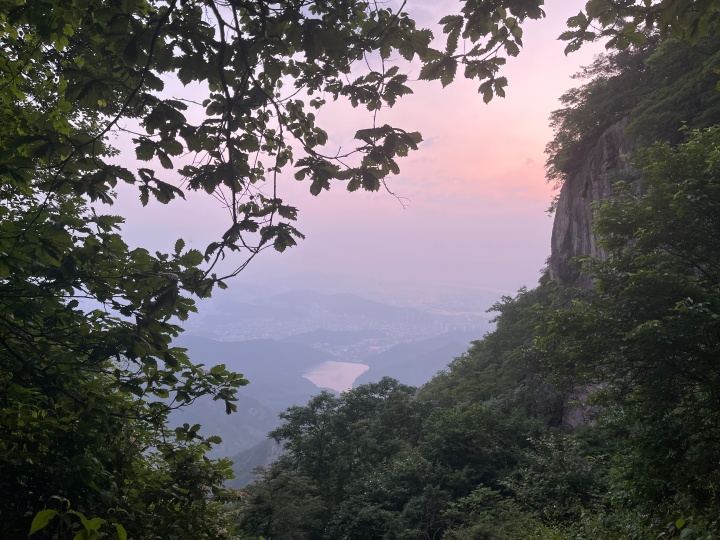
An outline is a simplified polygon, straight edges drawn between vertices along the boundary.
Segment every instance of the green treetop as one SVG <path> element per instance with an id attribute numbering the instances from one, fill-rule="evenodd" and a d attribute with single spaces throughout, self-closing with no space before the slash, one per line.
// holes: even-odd
<path id="1" fill-rule="evenodd" d="M 0 0 L 0 297 L 0 537 L 25 538 L 35 514 L 38 536 L 73 537 L 80 527 L 91 538 L 106 524 L 116 537 L 209 538 L 223 535 L 213 502 L 227 470 L 202 455 L 217 438 L 205 438 L 196 426 L 167 429 L 168 412 L 206 394 L 224 402 L 231 413 L 235 391 L 246 381 L 220 366 L 207 371 L 170 344 L 194 306 L 192 296 L 205 297 L 265 248 L 283 251 L 303 235 L 293 226 L 298 210 L 283 201 L 280 180 L 290 170 L 317 195 L 339 181 L 350 190 L 379 190 L 399 170 L 398 159 L 416 149 L 421 135 L 384 123 L 376 113 L 412 91 L 407 74 L 409 62 L 421 62 L 420 78 L 450 84 L 458 70 L 478 83 L 485 102 L 502 93 L 507 81 L 499 74 L 506 57 L 520 53 L 523 21 L 543 17 L 541 0 L 465 1 L 459 13 L 441 19 L 446 44 L 435 49 L 430 30 L 418 28 L 402 2 L 397 7 L 360 0 L 219 1 L 215 0 Z M 104 214 L 101 204 L 112 204 L 119 181 L 135 186 L 142 201 L 168 203 L 190 189 L 220 198 L 229 215 L 228 227 L 201 251 L 186 248 L 180 239 L 171 255 L 129 248 L 118 231 L 123 219 Z M 621 47 L 653 29 L 690 38 L 716 30 L 718 10 L 714 2 L 617 2 L 589 1 L 583 14 L 571 20 L 570 49 L 595 36 L 588 29 L 595 23 Z M 339 153 L 313 114 L 327 99 L 344 100 L 371 113 L 369 125 L 355 133 L 355 146 Z M 134 169 L 112 144 L 114 135 L 131 140 L 135 157 L 145 165 Z M 241 257 L 228 276 L 216 275 L 216 262 L 238 252 Z M 192 99 L 169 97 L 169 80 L 192 88 Z"/>

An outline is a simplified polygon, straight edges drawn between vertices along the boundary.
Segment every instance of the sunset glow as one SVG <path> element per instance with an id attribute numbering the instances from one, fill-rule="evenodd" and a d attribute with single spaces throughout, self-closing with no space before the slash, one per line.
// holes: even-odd
<path id="1" fill-rule="evenodd" d="M 298 227 L 307 238 L 281 255 L 267 252 L 245 271 L 242 280 L 301 285 L 300 276 L 314 274 L 321 283 L 330 284 L 330 275 L 357 283 L 371 276 L 380 283 L 416 283 L 421 290 L 440 284 L 513 292 L 523 285 L 533 286 L 548 254 L 552 221 L 546 212 L 554 193 L 544 178 L 545 146 L 553 134 L 547 122 L 562 93 L 578 83 L 570 77 L 602 50 L 600 46 L 588 47 L 567 57 L 563 53 L 564 43 L 556 40 L 568 17 L 576 13 L 584 1 L 550 3 L 546 19 L 525 24 L 524 47 L 519 56 L 509 61 L 504 72 L 509 80 L 506 97 L 484 105 L 474 83 L 460 78 L 443 90 L 438 83 L 414 82 L 414 95 L 404 97 L 393 109 L 381 110 L 376 122 L 393 124 L 410 131 L 420 131 L 425 139 L 418 150 L 400 162 L 401 173 L 387 185 L 399 199 L 383 190 L 378 193 L 348 193 L 340 182 L 317 197 L 310 196 L 307 183 L 295 181 L 290 174 L 280 180 L 279 195 L 299 208 Z M 225 213 L 210 197 L 188 195 L 189 202 L 163 206 L 155 204 L 151 212 L 141 211 L 134 194 L 126 197 L 121 189 L 120 212 L 129 218 L 125 228 L 129 240 L 167 250 L 179 236 L 200 247 L 223 228 Z M 372 120 L 368 113 L 333 103 L 316 114 L 329 133 L 328 154 L 349 146 L 355 131 Z M 448 6 L 419 2 L 406 9 L 430 20 L 437 20 Z"/>

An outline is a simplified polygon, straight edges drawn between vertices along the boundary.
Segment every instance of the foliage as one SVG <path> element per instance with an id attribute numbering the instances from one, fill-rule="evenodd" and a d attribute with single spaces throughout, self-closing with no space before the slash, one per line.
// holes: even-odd
<path id="1" fill-rule="evenodd" d="M 317 538 L 320 534 L 320 518 L 325 508 L 322 500 L 317 493 L 317 488 L 308 477 L 301 476 L 276 466 L 259 473 L 258 480 L 242 494 L 239 525 L 240 529 L 252 530 L 265 537 L 295 539 L 299 540 Z"/>
<path id="2" fill-rule="evenodd" d="M 479 79 L 485 99 L 502 94 L 506 80 L 496 74 L 505 61 L 500 52 L 518 55 L 522 33 L 520 21 L 543 16 L 539 0 L 512 1 L 505 7 L 467 3 L 461 15 L 445 17 L 441 24 L 448 37 L 444 52 L 430 47 L 432 33 L 415 25 L 401 3 L 397 8 L 364 1 L 198 2 L 131 0 L 119 3 L 90 0 L 71 3 L 4 0 L 0 25 L 4 134 L 1 174 L 13 185 L 43 192 L 71 192 L 108 203 L 112 202 L 112 190 L 118 181 L 136 185 L 144 205 L 153 197 L 163 203 L 184 195 L 176 179 L 187 189 L 215 195 L 227 209 L 231 225 L 204 250 L 206 280 L 215 264 L 229 252 L 243 252 L 248 259 L 270 245 L 281 252 L 302 236 L 292 225 L 298 210 L 284 203 L 278 192 L 280 174 L 292 167 L 298 180 L 308 179 L 313 195 L 329 188 L 332 180 L 345 182 L 349 190 L 379 190 L 388 176 L 400 172 L 395 159 L 417 148 L 421 135 L 379 123 L 377 113 L 412 91 L 398 61 L 422 60 L 421 78 L 449 84 L 461 64 L 466 77 Z M 356 147 L 342 152 L 329 145 L 327 133 L 317 122 L 314 110 L 322 108 L 329 97 L 370 111 L 370 126 L 355 133 Z M 149 164 L 135 170 L 112 159 L 108 134 L 131 137 L 137 159 Z M 470 46 L 457 53 L 460 37 Z M 191 89 L 184 95 L 177 82 Z M 199 93 L 206 97 L 200 104 L 194 97 Z"/>
<path id="3" fill-rule="evenodd" d="M 206 370 L 170 344 L 194 306 L 192 297 L 207 297 L 266 247 L 283 251 L 303 236 L 293 225 L 298 211 L 279 196 L 280 178 L 290 170 L 317 195 L 339 180 L 350 190 L 377 190 L 399 169 L 397 160 L 418 147 L 421 135 L 382 123 L 378 112 L 412 91 L 407 78 L 414 61 L 420 63 L 420 78 L 450 84 L 460 67 L 468 78 L 477 79 L 484 101 L 503 94 L 507 80 L 499 74 L 506 57 L 519 54 L 524 20 L 542 18 L 542 0 L 468 1 L 441 21 L 446 45 L 434 50 L 431 31 L 419 28 L 403 8 L 359 0 L 205 1 L 149 0 L 0 0 L 0 383 L 0 535 L 4 538 L 25 538 L 34 518 L 49 521 L 34 535 L 75 536 L 74 515 L 87 536 L 100 534 L 102 524 L 119 524 L 134 538 L 216 538 L 225 534 L 218 501 L 228 465 L 209 461 L 203 453 L 219 439 L 202 435 L 199 426 L 166 427 L 168 413 L 206 395 L 223 402 L 232 413 L 235 391 L 247 381 L 221 366 Z M 472 478 L 494 478 L 515 459 L 516 435 L 509 449 L 491 447 L 491 471 L 433 470 L 437 462 L 453 468 L 447 448 L 423 455 L 423 426 L 438 432 L 440 412 L 424 425 L 428 403 L 416 402 L 413 390 L 386 380 L 338 398 L 320 396 L 311 406 L 287 412 L 288 424 L 274 435 L 288 441 L 289 456 L 270 487 L 288 497 L 303 497 L 309 531 L 333 509 L 344 508 L 334 523 L 348 524 L 356 500 L 367 502 L 363 520 L 385 520 L 399 536 L 434 535 L 447 526 L 441 511 L 452 496 L 468 496 Z M 178 240 L 171 255 L 129 248 L 118 231 L 123 219 L 106 214 L 101 205 L 113 203 L 118 182 L 133 185 L 144 205 L 152 198 L 167 204 L 188 190 L 216 196 L 229 216 L 228 228 L 200 252 Z M 571 20 L 570 49 L 591 38 L 587 25 L 596 22 L 620 47 L 639 38 L 642 24 L 688 39 L 715 32 L 717 9 L 712 2 L 687 12 L 687 0 L 637 5 L 599 0 L 587 3 L 585 14 Z M 333 147 L 313 111 L 322 108 L 329 97 L 368 110 L 369 126 L 355 132 L 355 146 L 344 153 Z M 460 407 L 448 414 L 454 425 L 480 430 L 469 439 L 487 444 L 492 408 Z M 232 253 L 241 255 L 227 275 L 217 275 L 218 262 Z M 133 149 L 140 168 L 113 146 L 114 137 Z M 379 479 L 375 493 L 359 500 L 366 477 Z M 294 516 L 282 515 L 274 527 L 295 528 Z M 700 317 L 708 308 L 703 303 L 683 306 Z M 59 500 L 68 501 L 72 509 L 46 507 Z M 395 486 L 382 481 L 384 474 L 399 481 Z M 499 408 L 516 421 L 514 408 Z M 444 481 L 444 472 L 462 480 Z M 267 510 L 277 518 L 280 505 Z"/>
<path id="4" fill-rule="evenodd" d="M 326 511 L 320 529 L 324 537 L 369 538 L 716 538 L 720 525 L 717 520 L 719 440 L 717 365 L 718 250 L 715 241 L 719 229 L 716 190 L 720 141 L 720 128 L 692 132 L 680 145 L 660 144 L 638 151 L 632 163 L 642 180 L 627 179 L 616 186 L 617 196 L 597 205 L 596 231 L 608 259 L 584 261 L 584 269 L 596 285 L 593 290 L 566 289 L 543 279 L 538 287 L 497 303 L 497 327 L 415 394 L 401 392 L 399 398 L 376 399 L 377 387 L 359 387 L 349 399 L 324 395 L 286 413 L 288 424 L 276 431 L 289 450 L 276 466 L 289 473 L 307 475 L 324 498 Z M 602 132 L 601 122 L 618 120 L 633 109 L 632 128 L 649 141 L 675 130 L 681 117 L 700 124 L 713 121 L 715 39 L 704 40 L 693 46 L 660 43 L 606 57 L 586 73 L 597 78 L 574 95 L 578 98 L 562 120 L 573 152 Z M 594 405 L 593 424 L 576 430 L 556 429 L 581 388 L 592 395 L 587 405 Z M 660 117 L 654 102 L 667 104 L 692 98 L 691 102 Z M 383 420 L 386 407 L 407 418 L 407 429 Z M 631 80 L 638 84 L 625 104 L 615 94 Z M 385 389 L 398 384 L 385 381 Z"/>
<path id="5" fill-rule="evenodd" d="M 454 522 L 462 523 L 451 527 L 443 537 L 448 540 L 499 540 L 511 538 L 529 538 L 541 528 L 541 524 L 532 514 L 525 512 L 511 499 L 505 498 L 501 494 L 486 487 L 479 486 L 469 495 L 451 503 L 445 513 L 448 517 L 452 516 Z"/>
<path id="6" fill-rule="evenodd" d="M 613 0 L 591 0 L 586 3 L 584 11 L 568 20 L 569 30 L 561 35 L 561 39 L 569 41 L 566 52 L 577 50 L 583 43 L 602 37 L 608 38 L 606 47 L 624 50 L 631 46 L 644 43 L 650 33 L 657 32 L 664 38 L 673 38 L 681 41 L 696 42 L 703 37 L 716 33 L 720 22 L 720 8 L 713 2 L 697 2 L 693 0 L 628 0 L 620 2 Z"/>
<path id="7" fill-rule="evenodd" d="M 185 319 L 195 306 L 179 289 L 198 292 L 198 253 L 178 246 L 173 256 L 130 250 L 116 231 L 120 218 L 94 214 L 79 197 L 57 193 L 39 197 L 7 183 L 1 187 L 6 204 L 0 211 L 0 251 L 8 255 L 2 263 L 0 334 L 2 353 L 0 357 L 0 506 L 3 512 L 2 535 L 11 539 L 26 534 L 31 518 L 54 496 L 66 498 L 79 513 L 117 519 L 133 534 L 171 517 L 166 512 L 152 510 L 158 497 L 173 501 L 164 508 L 205 508 L 209 492 L 217 490 L 227 468 L 206 462 L 201 453 L 218 439 L 200 437 L 197 425 L 169 431 L 164 424 L 170 411 L 206 394 L 223 401 L 231 412 L 234 390 L 246 381 L 220 366 L 209 371 L 191 363 L 183 351 L 168 345 L 180 329 L 169 318 Z M 180 528 L 194 521 L 195 511 L 185 521 L 175 520 Z M 112 507 L 123 515 L 109 514 Z"/>
<path id="8" fill-rule="evenodd" d="M 282 415 L 288 422 L 271 434 L 286 447 L 286 454 L 247 489 L 250 494 L 268 490 L 267 478 L 302 477 L 310 485 L 315 486 L 322 501 L 321 524 L 303 522 L 295 529 L 295 534 L 309 534 L 316 529 L 315 537 L 334 538 L 433 538 L 460 521 L 457 513 L 449 512 L 454 500 L 470 495 L 481 483 L 501 488 L 501 479 L 518 464 L 530 436 L 540 436 L 543 426 L 520 411 L 504 408 L 498 403 L 469 404 L 438 408 L 415 398 L 415 390 L 386 378 L 378 383 L 363 385 L 338 397 L 325 393 L 316 396 L 304 407 L 293 407 Z M 282 520 L 281 509 L 247 507 L 238 522 L 240 530 L 251 535 L 267 533 L 262 524 Z M 279 493 L 266 499 L 279 499 L 288 494 Z"/>
<path id="9" fill-rule="evenodd" d="M 480 483 L 494 489 L 500 487 L 500 479 L 517 465 L 522 451 L 528 444 L 528 437 L 539 435 L 543 427 L 526 416 L 523 411 L 511 410 L 504 410 L 492 402 L 461 405 L 432 412 L 425 421 L 425 431 L 422 443 L 423 452 L 428 459 L 450 471 L 458 472 L 446 480 L 456 493 L 467 493 Z"/>
<path id="10" fill-rule="evenodd" d="M 419 433 L 419 414 L 413 404 L 414 388 L 402 385 L 391 379 L 385 378 L 379 382 L 362 386 L 337 397 L 325 392 L 311 399 L 305 407 L 296 406 L 281 414 L 288 422 L 270 434 L 284 444 L 287 454 L 263 476 L 279 477 L 292 476 L 307 478 L 308 483 L 315 486 L 322 502 L 321 525 L 322 537 L 365 538 L 371 530 L 401 532 L 406 525 L 402 512 L 413 514 L 428 512 L 421 501 L 432 502 L 434 497 L 423 495 L 426 483 L 431 484 L 436 473 L 431 465 L 415 449 Z M 241 530 L 249 534 L 262 534 L 251 514 L 240 521 Z M 247 489 L 252 493 L 263 486 L 262 477 Z M 273 522 L 279 519 L 278 510 L 273 510 L 266 519 Z M 409 500 L 413 501 L 414 509 L 405 507 Z M 305 525 L 297 530 L 308 530 Z"/>
<path id="11" fill-rule="evenodd" d="M 421 60 L 420 78 L 450 83 L 461 66 L 466 78 L 477 79 L 485 101 L 503 93 L 507 80 L 498 74 L 507 56 L 517 56 L 522 45 L 522 21 L 543 17 L 542 0 L 507 0 L 503 2 L 464 2 L 458 15 L 448 15 L 440 21 L 446 36 L 444 49 L 431 48 L 432 32 L 418 28 L 401 3 L 397 8 L 359 0 L 336 2 L 192 2 L 133 0 L 119 3 L 85 0 L 68 5 L 57 2 L 4 0 L 0 28 L 4 131 L 1 174 L 11 183 L 28 190 L 43 172 L 43 183 L 32 188 L 44 192 L 69 191 L 111 203 L 111 191 L 118 181 L 136 185 L 144 204 L 152 196 L 164 204 L 184 194 L 174 180 L 180 180 L 185 189 L 213 194 L 223 202 L 231 222 L 227 230 L 204 250 L 206 279 L 212 278 L 212 268 L 229 252 L 243 252 L 248 259 L 270 246 L 282 252 L 302 235 L 293 225 L 298 210 L 284 203 L 278 191 L 280 174 L 292 167 L 298 180 L 309 179 L 311 193 L 318 194 L 337 180 L 347 183 L 347 189 L 379 190 L 388 176 L 400 172 L 396 160 L 417 147 L 421 135 L 378 123 L 377 112 L 412 91 L 398 61 Z M 586 5 L 587 14 L 571 19 L 568 24 L 582 27 L 571 43 L 591 38 L 585 25 L 595 22 L 612 34 L 626 15 L 636 20 L 621 31 L 634 33 L 641 17 L 646 26 L 687 30 L 692 36 L 712 33 L 717 12 L 712 4 L 688 11 L 686 0 L 647 6 L 596 0 Z M 329 98 L 346 100 L 371 112 L 371 126 L 355 132 L 356 147 L 342 152 L 328 146 L 328 136 L 313 113 Z M 136 170 L 113 160 L 108 135 L 117 133 L 131 137 L 137 159 L 149 164 Z M 192 98 L 164 82 L 173 79 L 191 89 Z M 198 92 L 208 97 L 199 104 L 194 97 Z"/>
<path id="12" fill-rule="evenodd" d="M 228 467 L 210 462 L 202 454 L 218 438 L 201 436 L 197 425 L 167 430 L 168 413 L 206 394 L 224 402 L 231 413 L 235 390 L 247 381 L 219 366 L 208 371 L 194 364 L 171 341 L 194 306 L 191 296 L 205 297 L 228 276 L 215 275 L 216 263 L 231 252 L 243 252 L 233 276 L 264 248 L 285 249 L 303 235 L 292 226 L 298 210 L 284 203 L 277 191 L 279 176 L 290 167 L 317 195 L 334 180 L 346 181 L 348 189 L 378 190 L 387 176 L 398 173 L 397 159 L 417 147 L 421 135 L 378 123 L 377 112 L 411 91 L 396 59 L 424 61 L 422 77 L 449 83 L 459 62 L 466 66 L 466 76 L 481 78 L 486 99 L 502 91 L 500 48 L 517 55 L 523 18 L 543 15 L 536 2 L 512 2 L 509 11 L 470 5 L 459 19 L 443 23 L 450 38 L 445 52 L 430 49 L 431 32 L 419 28 L 403 10 L 361 1 L 324 2 L 106 1 L 3 0 L 0 4 L 0 242 L 0 483 L 1 536 L 23 537 L 36 514 L 56 495 L 70 501 L 74 512 L 122 522 L 131 536 L 202 537 L 219 534 L 212 503 Z M 201 252 L 178 240 L 171 255 L 129 248 L 118 231 L 123 219 L 105 214 L 100 205 L 113 203 L 118 182 L 135 185 L 143 205 L 153 198 L 164 204 L 184 195 L 183 189 L 209 193 L 221 200 L 230 218 L 229 228 Z M 372 125 L 355 133 L 357 147 L 344 154 L 326 148 L 327 136 L 312 113 L 331 97 L 369 110 Z M 134 150 L 140 168 L 112 146 L 114 137 Z M 458 55 L 455 51 L 459 35 L 477 47 Z"/>
<path id="13" fill-rule="evenodd" d="M 339 501 L 343 490 L 358 475 L 364 474 L 363 464 L 380 462 L 391 457 L 407 445 L 406 441 L 416 439 L 419 427 L 416 413 L 412 409 L 412 398 L 416 390 L 384 377 L 380 382 L 361 386 L 337 397 L 325 392 L 311 399 L 306 407 L 292 407 L 280 416 L 288 422 L 269 434 L 278 442 L 283 442 L 287 451 L 293 456 L 293 468 L 302 474 L 308 475 L 317 482 L 324 497 L 333 504 Z"/>
<path id="14" fill-rule="evenodd" d="M 720 332 L 718 326 L 718 252 L 715 240 L 718 230 L 720 133 L 717 127 L 690 134 L 688 141 L 675 147 L 661 143 L 638 153 L 633 162 L 642 174 L 642 185 L 617 184 L 617 196 L 601 204 L 596 226 L 609 257 L 606 261 L 587 261 L 586 270 L 596 283 L 594 294 L 550 315 L 540 333 L 539 346 L 549 366 L 573 366 L 573 376 L 580 382 L 603 385 L 594 400 L 612 409 L 611 421 L 628 436 L 628 447 L 623 459 L 632 478 L 633 499 L 644 501 L 650 509 L 665 506 L 672 497 L 687 499 L 700 512 L 715 507 L 718 487 L 717 469 L 712 465 L 720 458 L 718 425 L 720 419 L 717 359 Z"/>
<path id="15" fill-rule="evenodd" d="M 657 39 L 630 49 L 599 56 L 593 63 L 574 77 L 590 80 L 583 86 L 569 90 L 560 97 L 563 108 L 553 111 L 550 118 L 550 124 L 554 131 L 554 137 L 545 148 L 548 158 L 546 165 L 548 179 L 558 186 L 562 184 L 568 175 L 573 173 L 581 166 L 590 150 L 604 131 L 627 116 L 637 104 L 640 99 L 650 91 L 647 84 L 645 60 L 657 49 Z"/>
<path id="16" fill-rule="evenodd" d="M 560 436 L 552 434 L 531 441 L 531 447 L 525 451 L 519 465 L 504 483 L 513 493 L 515 499 L 522 505 L 533 510 L 547 522 L 552 523 L 578 521 L 586 511 L 600 509 L 599 500 L 608 487 L 602 482 L 603 465 L 598 456 L 587 455 L 587 450 L 582 448 L 580 440 L 577 436 Z"/>
<path id="17" fill-rule="evenodd" d="M 545 308 L 562 302 L 562 294 L 552 282 L 543 277 L 539 286 L 531 290 L 521 289 L 515 298 L 505 296 L 489 310 L 498 314 L 493 320 L 496 324 L 494 331 L 475 342 L 464 355 L 452 361 L 445 372 L 441 372 L 419 390 L 419 400 L 446 408 L 456 405 L 468 405 L 493 399 L 500 399 L 506 407 L 523 409 L 533 416 L 541 418 L 551 425 L 560 425 L 566 393 L 561 385 L 552 385 L 540 375 L 540 370 L 533 357 L 529 353 L 532 349 L 536 326 L 540 323 Z"/>
<path id="18" fill-rule="evenodd" d="M 683 140 L 684 128 L 706 128 L 716 124 L 720 116 L 720 37 L 714 36 L 699 41 L 693 45 L 683 42 L 667 41 L 662 43 L 656 52 L 646 59 L 645 82 L 649 90 L 638 103 L 632 113 L 632 122 L 628 127 L 628 133 L 644 146 L 657 142 L 667 141 L 675 145 Z"/>
<path id="19" fill-rule="evenodd" d="M 60 518 L 61 523 L 60 526 L 73 530 L 80 529 L 79 535 L 90 540 L 95 540 L 101 538 L 100 529 L 107 525 L 114 527 L 112 539 L 117 540 L 127 540 L 127 533 L 122 525 L 118 523 L 109 523 L 105 520 L 101 518 L 94 518 L 88 519 L 81 513 L 65 508 L 64 510 L 46 509 L 37 513 L 32 522 L 28 536 L 31 536 L 44 529 L 56 518 Z M 78 518 L 80 523 L 74 527 L 71 525 L 73 517 Z"/>
<path id="20" fill-rule="evenodd" d="M 668 141 L 677 145 L 682 139 L 682 127 L 705 128 L 717 122 L 720 117 L 720 94 L 717 90 L 720 79 L 717 71 L 720 66 L 720 38 L 714 36 L 703 39 L 694 44 L 670 40 L 661 42 L 657 36 L 651 36 L 648 40 L 631 48 L 602 55 L 591 65 L 578 74 L 576 78 L 589 80 L 583 86 L 569 90 L 560 98 L 564 107 L 551 113 L 551 125 L 555 131 L 554 139 L 546 146 L 548 179 L 559 185 L 586 161 L 587 155 L 604 131 L 625 118 L 630 119 L 626 134 L 636 143 L 645 146 L 657 141 Z"/>

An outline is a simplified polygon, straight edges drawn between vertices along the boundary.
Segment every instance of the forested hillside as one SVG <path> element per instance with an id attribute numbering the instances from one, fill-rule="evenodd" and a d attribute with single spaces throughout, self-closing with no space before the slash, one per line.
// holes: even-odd
<path id="1" fill-rule="evenodd" d="M 617 53 L 590 70 L 590 83 L 566 98 L 567 108 L 553 119 L 558 135 L 551 147 L 551 177 L 570 187 L 588 150 L 627 115 L 634 154 L 631 168 L 618 172 L 613 199 L 594 205 L 596 233 L 587 232 L 591 258 L 580 264 L 583 289 L 570 289 L 552 266 L 539 287 L 498 304 L 497 328 L 420 390 L 386 380 L 335 397 L 324 393 L 285 413 L 286 424 L 273 432 L 287 453 L 244 492 L 227 489 L 232 464 L 206 455 L 222 441 L 193 422 L 171 427 L 171 416 L 197 402 L 215 401 L 228 414 L 237 411 L 238 393 L 249 381 L 218 362 L 204 366 L 175 341 L 199 301 L 221 291 L 265 250 L 286 251 L 305 237 L 297 225 L 299 211 L 282 187 L 299 180 L 314 197 L 338 185 L 350 192 L 388 190 L 405 157 L 418 149 L 423 136 L 381 116 L 426 79 L 447 87 L 457 77 L 471 80 L 485 103 L 505 95 L 507 59 L 521 54 L 524 24 L 543 18 L 543 0 L 461 0 L 423 29 L 419 4 L 350 0 L 0 0 L 0 538 L 9 540 L 298 538 L 714 538 L 718 531 L 719 421 L 718 147 L 716 40 L 720 9 L 713 0 L 593 0 L 583 3 L 561 36 L 569 53 L 600 37 Z M 169 204 L 196 228 L 206 217 L 208 200 L 224 219 L 197 238 L 179 238 L 152 211 Z M 121 191 L 138 199 L 151 225 L 136 246 L 122 229 L 126 217 L 110 211 Z M 337 133 L 329 120 L 334 103 L 363 117 L 348 133 Z M 164 233 L 167 248 L 154 249 L 150 233 Z M 573 231 L 590 214 L 566 220 Z"/>
<path id="2" fill-rule="evenodd" d="M 581 231 L 593 240 L 570 247 L 580 252 L 554 253 L 556 268 L 546 273 L 537 287 L 495 304 L 497 327 L 419 390 L 389 379 L 359 387 L 338 397 L 324 393 L 282 414 L 287 423 L 270 434 L 285 445 L 285 454 L 236 497 L 232 506 L 239 534 L 244 538 L 537 539 L 719 538 L 720 532 L 720 162 L 719 39 L 705 39 L 696 45 L 652 39 L 640 46 L 600 58 L 584 72 L 585 84 L 563 96 L 565 108 L 552 114 L 557 136 L 548 147 L 550 179 L 564 184 L 557 211 L 567 212 L 569 192 L 586 182 L 589 169 L 601 170 L 604 199 L 584 195 L 593 230 Z M 619 154 L 618 147 L 597 154 L 598 144 L 607 145 L 609 129 L 630 153 L 609 164 L 592 162 L 599 155 Z M 555 226 L 580 227 L 579 218 L 564 215 Z"/>

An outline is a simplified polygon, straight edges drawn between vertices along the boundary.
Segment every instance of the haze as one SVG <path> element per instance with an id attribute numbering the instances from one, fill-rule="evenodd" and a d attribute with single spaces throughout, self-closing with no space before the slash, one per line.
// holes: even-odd
<path id="1" fill-rule="evenodd" d="M 563 53 L 564 43 L 555 39 L 564 30 L 566 19 L 578 12 L 584 1 L 550 2 L 545 20 L 525 23 L 524 46 L 519 57 L 510 60 L 504 72 L 510 81 L 506 97 L 484 105 L 474 83 L 459 79 L 443 90 L 438 83 L 413 82 L 415 94 L 402 99 L 395 108 L 381 111 L 379 121 L 422 132 L 425 140 L 419 150 L 400 162 L 401 172 L 389 185 L 405 204 L 385 191 L 348 193 L 341 183 L 317 197 L 310 196 L 308 184 L 294 181 L 291 172 L 282 180 L 279 195 L 300 208 L 298 227 L 307 238 L 281 255 L 267 250 L 246 269 L 234 285 L 266 287 L 283 290 L 309 288 L 325 292 L 353 292 L 400 302 L 405 299 L 415 303 L 440 295 L 468 300 L 514 293 L 519 287 L 535 285 L 548 255 L 552 220 L 546 211 L 554 194 L 544 178 L 544 147 L 552 135 L 547 119 L 564 91 L 578 84 L 569 77 L 602 50 L 599 46 L 586 48 L 567 57 Z M 124 231 L 129 242 L 168 251 L 179 236 L 200 250 L 223 230 L 224 211 L 208 196 L 189 196 L 187 201 L 141 209 L 135 194 L 121 190 L 121 198 L 114 211 L 128 217 Z M 337 106 L 319 112 L 318 121 L 324 123 L 335 148 L 353 136 L 358 120 L 367 122 L 368 113 Z M 428 26 L 449 10 L 445 3 L 409 2 L 407 10 Z"/>

